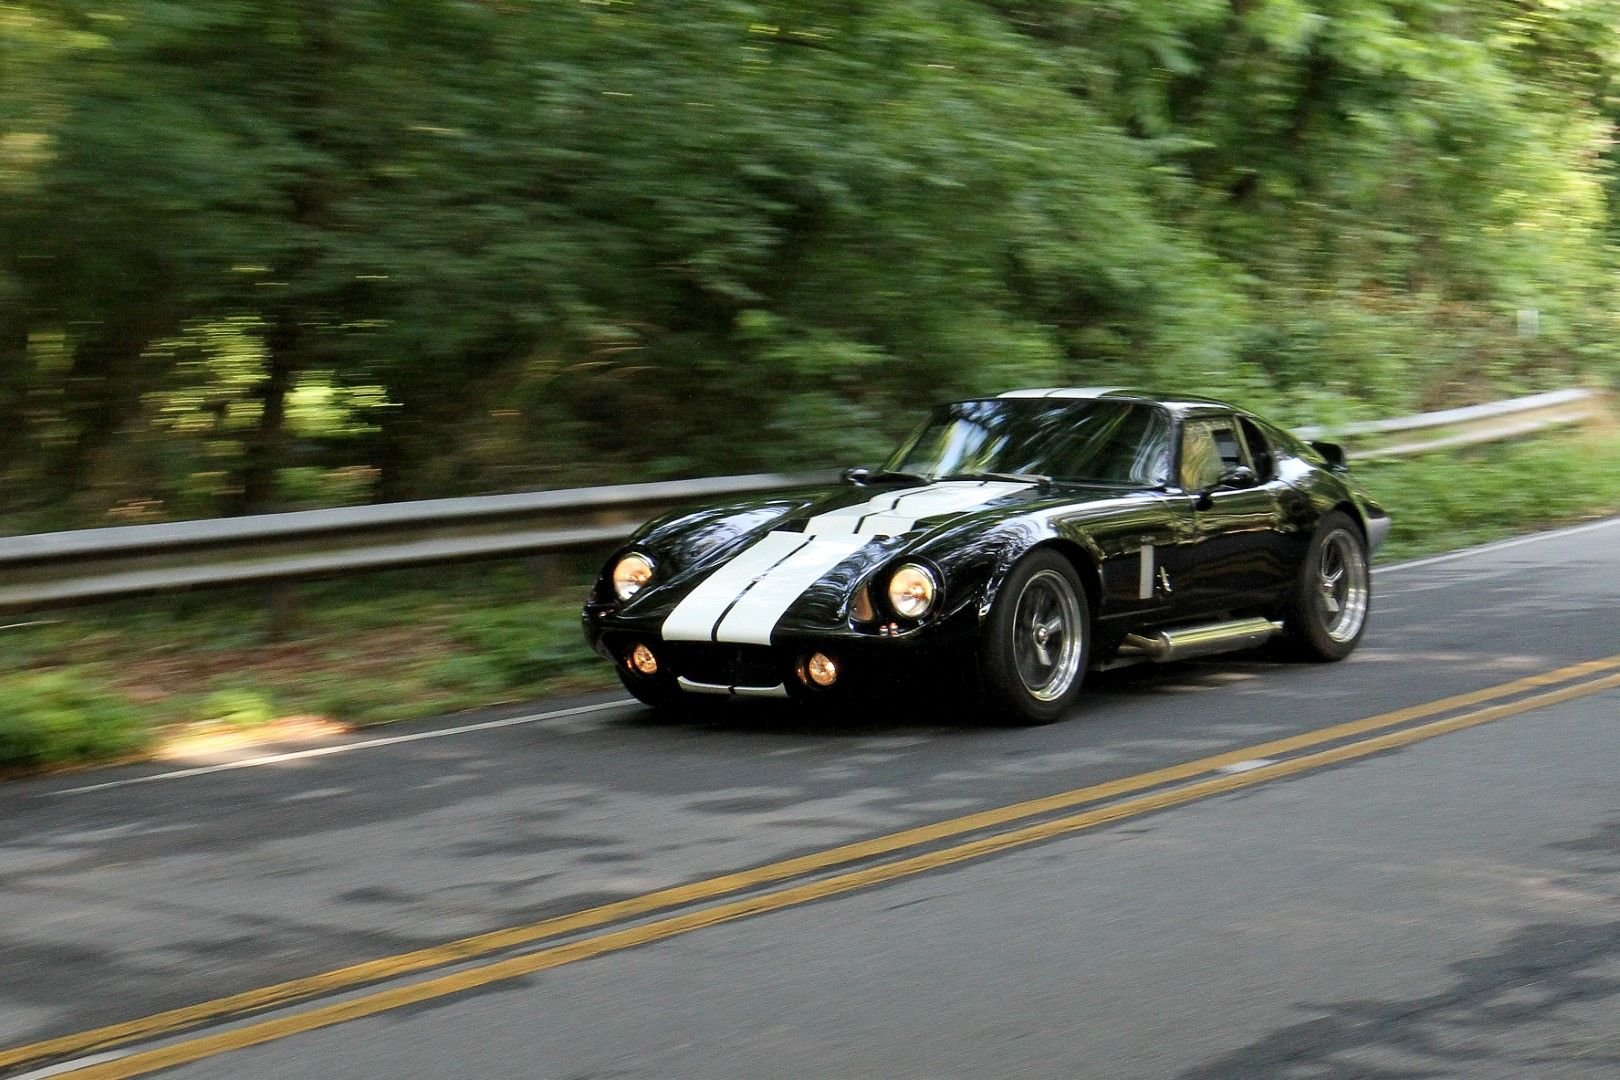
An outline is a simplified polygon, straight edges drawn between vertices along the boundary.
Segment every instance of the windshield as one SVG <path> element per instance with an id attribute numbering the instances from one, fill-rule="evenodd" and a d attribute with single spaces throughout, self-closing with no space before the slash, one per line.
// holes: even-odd
<path id="1" fill-rule="evenodd" d="M 1018 398 L 969 401 L 940 406 L 888 462 L 885 470 L 931 478 L 992 473 L 1038 475 L 1061 481 L 1158 486 L 1168 481 L 1172 430 L 1167 416 L 1159 409 L 1145 403 L 1097 399 L 1084 401 Z"/>

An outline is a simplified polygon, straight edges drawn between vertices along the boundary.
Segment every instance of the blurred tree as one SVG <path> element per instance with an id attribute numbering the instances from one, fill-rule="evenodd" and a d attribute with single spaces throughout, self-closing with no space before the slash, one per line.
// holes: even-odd
<path id="1" fill-rule="evenodd" d="M 132 500 L 178 512 L 262 509 L 300 499 L 395 498 L 871 458 L 924 401 L 1034 381 L 1141 382 L 1236 394 L 1296 415 L 1443 401 L 1614 365 L 1614 73 L 1620 54 L 1619 0 L 886 0 L 602 0 L 588 3 L 337 0 L 25 0 L 0 10 L 0 505 L 51 504 L 45 519 L 79 522 Z M 1542 312 L 1540 338 L 1520 340 L 1512 314 L 1525 306 Z"/>

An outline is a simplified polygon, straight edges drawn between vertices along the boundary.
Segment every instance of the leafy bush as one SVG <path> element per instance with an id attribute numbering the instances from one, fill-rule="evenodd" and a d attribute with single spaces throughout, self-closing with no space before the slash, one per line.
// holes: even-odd
<path id="1" fill-rule="evenodd" d="M 135 707 L 121 697 L 89 686 L 67 673 L 11 675 L 0 677 L 0 767 L 34 766 L 115 757 L 136 751 L 146 743 L 148 734 Z"/>
<path id="2" fill-rule="evenodd" d="M 210 694 L 202 706 L 198 719 L 207 722 L 223 723 L 233 726 L 248 727 L 266 724 L 275 718 L 276 712 L 274 705 L 265 695 L 254 691 L 242 689 L 224 689 Z"/>
<path id="3" fill-rule="evenodd" d="M 1606 430 L 1391 461 L 1355 465 L 1355 474 L 1392 514 L 1393 525 L 1388 548 L 1379 556 L 1386 561 L 1424 553 L 1465 547 L 1522 531 L 1620 510 L 1620 439 Z"/>
<path id="4" fill-rule="evenodd" d="M 527 686 L 591 663 L 597 657 L 585 646 L 579 629 L 577 607 L 553 602 L 536 602 L 472 614 L 456 619 L 451 635 L 475 652 L 507 689 Z"/>
<path id="5" fill-rule="evenodd" d="M 426 676 L 432 685 L 439 688 L 460 693 L 484 693 L 495 694 L 507 689 L 509 679 L 502 668 L 484 656 L 452 656 L 436 662 L 427 669 Z"/>
<path id="6" fill-rule="evenodd" d="M 289 694 L 302 710 L 344 724 L 363 726 L 434 714 L 454 707 L 479 703 L 460 700 L 444 703 L 424 681 L 418 667 L 403 664 L 390 678 L 318 669 L 304 672 L 298 680 L 296 691 L 290 690 Z"/>

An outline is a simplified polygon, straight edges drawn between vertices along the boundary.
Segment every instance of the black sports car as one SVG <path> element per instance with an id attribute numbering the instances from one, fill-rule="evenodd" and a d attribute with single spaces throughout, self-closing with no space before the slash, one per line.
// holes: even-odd
<path id="1" fill-rule="evenodd" d="M 608 561 L 583 610 L 587 641 L 614 664 L 629 692 L 658 706 L 698 694 L 812 698 L 881 689 L 915 675 L 932 686 L 958 679 L 1011 721 L 1056 720 L 1076 697 L 1087 669 L 1143 660 L 1168 660 L 1254 646 L 1275 636 L 1304 657 L 1335 661 L 1351 653 L 1365 630 L 1370 598 L 1369 557 L 1388 533 L 1389 517 L 1350 477 L 1338 446 L 1301 440 L 1254 415 L 1219 401 L 1097 388 L 1027 390 L 940 405 L 880 470 L 851 469 L 833 490 L 760 497 L 663 518 L 644 527 Z"/>

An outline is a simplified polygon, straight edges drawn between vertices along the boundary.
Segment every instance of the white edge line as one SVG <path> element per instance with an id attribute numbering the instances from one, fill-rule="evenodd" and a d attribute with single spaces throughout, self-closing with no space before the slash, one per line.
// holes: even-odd
<path id="1" fill-rule="evenodd" d="M 1487 544 L 1386 566 L 1374 565 L 1374 571 L 1378 576 L 1474 556 L 1599 529 L 1620 524 L 1620 516 L 1599 521 L 1585 523 L 1560 529 L 1492 542 Z"/>
<path id="2" fill-rule="evenodd" d="M 41 1080 L 127 1057 L 134 1052 L 131 1048 L 104 1052 L 81 1057 L 61 1062 L 15 1076 L 12 1080 Z"/>
<path id="3" fill-rule="evenodd" d="M 1216 770 L 1217 773 L 1234 775 L 1276 764 L 1276 759 L 1266 758 L 1258 758 L 1256 759 L 1249 759 L 1223 766 Z"/>
<path id="4" fill-rule="evenodd" d="M 631 698 L 625 698 L 601 703 L 401 735 L 375 738 L 354 742 L 261 756 L 207 766 L 201 766 L 41 793 L 40 797 L 79 794 L 133 785 L 185 778 L 303 759 L 334 755 L 367 748 L 438 738 L 479 731 L 510 727 L 553 719 L 621 708 L 635 703 Z"/>

